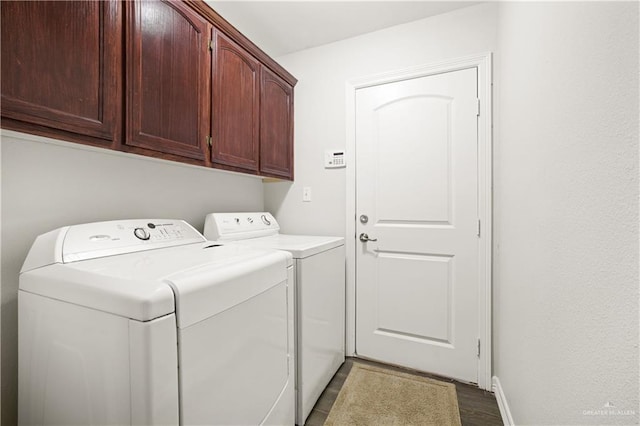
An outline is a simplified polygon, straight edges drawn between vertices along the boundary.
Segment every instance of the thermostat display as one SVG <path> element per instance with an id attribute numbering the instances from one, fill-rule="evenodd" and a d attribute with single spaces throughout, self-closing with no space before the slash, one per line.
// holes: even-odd
<path id="1" fill-rule="evenodd" d="M 325 153 L 325 168 L 341 168 L 346 166 L 345 152 L 342 150 L 326 150 Z"/>

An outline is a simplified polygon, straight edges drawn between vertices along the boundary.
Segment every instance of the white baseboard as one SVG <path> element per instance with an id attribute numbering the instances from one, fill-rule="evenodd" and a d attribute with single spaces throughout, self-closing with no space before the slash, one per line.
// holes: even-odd
<path id="1" fill-rule="evenodd" d="M 505 426 L 514 426 L 514 422 L 504 393 L 499 380 L 497 376 L 493 376 L 492 381 L 492 389 L 495 395 L 497 402 L 502 418 L 503 422 Z"/>

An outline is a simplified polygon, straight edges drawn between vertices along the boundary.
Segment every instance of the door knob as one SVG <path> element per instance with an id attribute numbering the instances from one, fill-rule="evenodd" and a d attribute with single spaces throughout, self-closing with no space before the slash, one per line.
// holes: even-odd
<path id="1" fill-rule="evenodd" d="M 373 242 L 377 241 L 377 239 L 373 239 L 369 238 L 369 236 L 365 233 L 361 233 L 359 237 L 360 241 L 364 243 L 369 242 L 367 241 L 371 241 Z"/>

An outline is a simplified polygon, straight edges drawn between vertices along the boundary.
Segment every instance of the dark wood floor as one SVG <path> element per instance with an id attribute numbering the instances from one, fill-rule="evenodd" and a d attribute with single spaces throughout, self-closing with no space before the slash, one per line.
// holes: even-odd
<path id="1" fill-rule="evenodd" d="M 456 387 L 461 420 L 464 426 L 484 426 L 503 425 L 495 397 L 492 393 L 480 389 L 472 385 L 457 382 L 453 380 L 428 374 L 386 365 L 371 361 L 353 358 L 348 358 L 338 371 L 320 397 L 306 421 L 305 426 L 319 426 L 323 425 L 351 368 L 354 363 L 361 363 L 393 369 L 420 376 L 428 377 L 443 381 L 454 383 Z"/>

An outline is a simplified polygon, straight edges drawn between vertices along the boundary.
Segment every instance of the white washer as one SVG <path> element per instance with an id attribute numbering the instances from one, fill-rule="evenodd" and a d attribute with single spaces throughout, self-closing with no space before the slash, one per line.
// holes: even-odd
<path id="1" fill-rule="evenodd" d="M 19 423 L 24 424 L 145 424 L 149 425 L 236 424 L 294 424 L 293 274 L 291 256 L 283 252 L 212 244 L 184 221 L 148 219 L 105 222 L 66 227 L 38 236 L 27 256 L 20 275 L 19 306 Z"/>
<path id="2" fill-rule="evenodd" d="M 269 212 L 258 213 L 213 213 L 206 216 L 204 234 L 206 238 L 223 242 L 233 241 L 247 246 L 282 250 L 290 252 L 294 259 L 296 303 L 296 424 L 303 425 L 320 395 L 344 360 L 345 330 L 345 260 L 344 237 L 309 236 L 280 234 L 278 223 Z"/>

